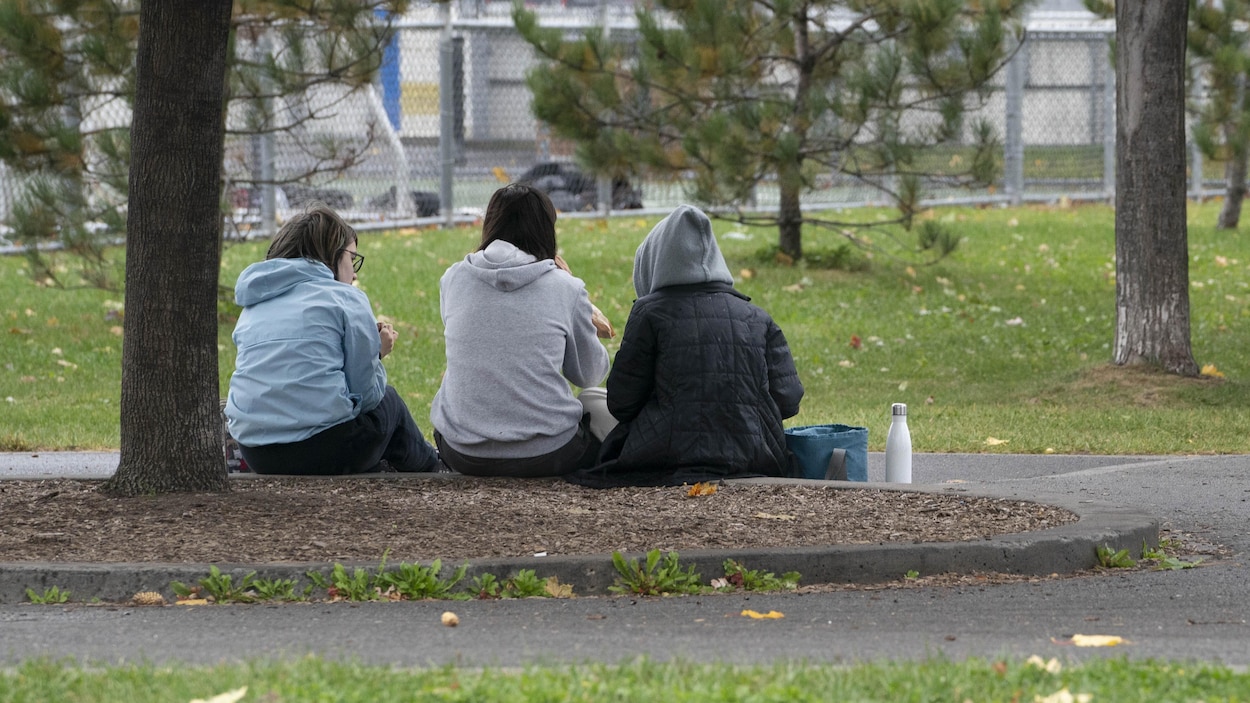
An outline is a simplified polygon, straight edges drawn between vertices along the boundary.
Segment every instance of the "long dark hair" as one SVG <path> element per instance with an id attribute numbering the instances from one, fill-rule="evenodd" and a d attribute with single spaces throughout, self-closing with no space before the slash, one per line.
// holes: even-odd
<path id="1" fill-rule="evenodd" d="M 303 258 L 324 263 L 332 272 L 336 272 L 336 263 L 343 250 L 357 240 L 357 234 L 353 228 L 345 223 L 340 216 L 324 203 L 313 202 L 302 212 L 289 219 L 273 238 L 265 259 L 288 258 Z"/>
<path id="2" fill-rule="evenodd" d="M 534 256 L 539 260 L 554 259 L 557 253 L 555 228 L 556 210 L 550 198 L 543 192 L 529 185 L 511 184 L 496 191 L 491 197 L 484 216 L 481 242 L 478 251 L 483 250 L 496 240 L 503 240 Z"/>

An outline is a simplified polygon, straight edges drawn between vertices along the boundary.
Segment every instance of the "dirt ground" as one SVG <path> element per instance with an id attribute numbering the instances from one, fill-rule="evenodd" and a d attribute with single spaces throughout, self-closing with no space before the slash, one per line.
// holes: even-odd
<path id="1" fill-rule="evenodd" d="M 125 498 L 108 497 L 99 491 L 100 481 L 70 480 L 0 481 L 0 561 L 230 563 L 333 562 L 378 561 L 388 551 L 391 563 L 517 556 L 682 550 L 972 540 L 1057 526 L 1075 521 L 1075 514 L 1049 505 L 960 495 L 773 485 L 723 484 L 713 494 L 692 496 L 689 487 L 587 489 L 556 480 L 506 480 L 431 475 L 347 479 L 251 478 L 232 481 L 232 490 L 219 494 L 172 494 Z"/>

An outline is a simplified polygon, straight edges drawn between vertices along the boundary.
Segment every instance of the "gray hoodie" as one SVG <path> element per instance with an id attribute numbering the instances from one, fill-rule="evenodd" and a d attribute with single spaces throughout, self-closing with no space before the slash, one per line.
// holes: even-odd
<path id="1" fill-rule="evenodd" d="M 641 298 L 661 288 L 677 285 L 718 282 L 732 285 L 734 281 L 720 251 L 708 218 L 701 210 L 688 205 L 680 205 L 673 212 L 658 223 L 640 245 L 635 254 L 633 279 L 637 297 Z"/>
<path id="2" fill-rule="evenodd" d="M 591 323 L 592 311 L 584 283 L 560 269 L 549 259 L 540 261 L 507 242 L 495 241 L 482 251 L 475 252 L 449 268 L 440 281 L 440 310 L 444 322 L 447 366 L 442 384 L 431 405 L 431 423 L 452 448 L 466 455 L 481 458 L 529 458 L 556 451 L 573 438 L 584 410 L 568 384 L 584 387 L 596 385 L 608 374 L 609 358 Z"/>

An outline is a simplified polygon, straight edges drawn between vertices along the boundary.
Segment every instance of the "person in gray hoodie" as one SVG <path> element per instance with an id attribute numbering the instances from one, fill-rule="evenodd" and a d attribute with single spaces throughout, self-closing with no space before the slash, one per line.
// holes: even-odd
<path id="1" fill-rule="evenodd" d="M 591 387 L 601 382 L 609 368 L 609 357 L 598 335 L 611 336 L 594 322 L 595 312 L 583 282 L 570 274 L 557 253 L 554 205 L 544 193 L 530 186 L 513 184 L 494 192 L 484 216 L 480 247 L 447 269 L 440 282 L 440 310 L 445 328 L 446 371 L 430 411 L 441 459 L 452 469 L 470 475 L 523 477 L 556 476 L 595 464 L 600 443 L 590 431 L 590 415 L 569 386 Z"/>
<path id="2" fill-rule="evenodd" d="M 232 337 L 237 349 L 236 368 L 231 377 L 225 411 L 229 430 L 250 470 L 263 474 L 346 474 L 384 470 L 383 461 L 396 471 L 432 471 L 438 469 L 438 454 L 423 438 L 405 403 L 389 384 L 382 360 L 392 351 L 397 335 L 390 324 L 377 322 L 366 294 L 351 285 L 365 259 L 357 251 L 357 233 L 326 205 L 317 202 L 286 222 L 271 242 L 265 261 L 247 266 L 237 281 L 234 298 L 243 308 Z"/>
<path id="3" fill-rule="evenodd" d="M 567 476 L 569 481 L 593 487 L 632 485 L 671 485 L 746 476 L 793 476 L 797 472 L 785 442 L 783 419 L 797 415 L 804 391 L 784 335 L 769 315 L 733 287 L 733 278 L 718 247 L 708 216 L 696 208 L 684 204 L 655 226 L 636 251 L 633 275 L 636 296 L 607 385 L 607 407 L 619 423 L 604 439 L 599 466 Z"/>

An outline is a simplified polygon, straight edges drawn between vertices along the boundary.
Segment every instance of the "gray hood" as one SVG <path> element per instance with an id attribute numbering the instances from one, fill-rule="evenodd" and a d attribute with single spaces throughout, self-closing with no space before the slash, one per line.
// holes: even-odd
<path id="1" fill-rule="evenodd" d="M 717 282 L 733 285 L 733 278 L 720 251 L 707 216 L 699 209 L 686 205 L 680 205 L 673 212 L 658 223 L 639 246 L 635 254 L 633 278 L 637 297 L 642 297 L 662 288 L 670 286 Z"/>
<path id="2" fill-rule="evenodd" d="M 497 240 L 488 245 L 486 249 L 470 253 L 466 258 L 467 270 L 484 282 L 500 291 L 511 291 L 524 287 L 550 271 L 558 270 L 553 260 L 547 259 L 539 261 L 534 256 L 523 251 L 512 244 L 501 240 Z"/>

